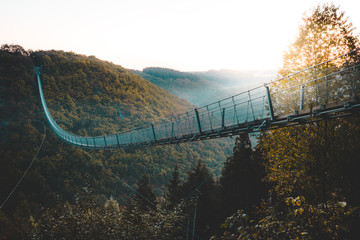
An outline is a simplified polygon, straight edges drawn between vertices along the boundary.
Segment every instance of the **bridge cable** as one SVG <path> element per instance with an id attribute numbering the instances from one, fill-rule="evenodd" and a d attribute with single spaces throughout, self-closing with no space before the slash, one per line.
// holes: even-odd
<path id="1" fill-rule="evenodd" d="M 5 200 L 0 207 L 1 210 L 3 206 L 4 206 L 11 196 L 15 191 L 27 173 L 31 167 L 35 160 L 42 147 L 43 144 L 46 136 L 46 127 L 44 123 L 38 120 L 34 120 L 37 122 L 40 122 L 44 127 L 44 131 L 42 140 L 40 145 L 35 155 L 27 168 L 20 179 L 19 180 L 15 186 L 9 194 Z"/>

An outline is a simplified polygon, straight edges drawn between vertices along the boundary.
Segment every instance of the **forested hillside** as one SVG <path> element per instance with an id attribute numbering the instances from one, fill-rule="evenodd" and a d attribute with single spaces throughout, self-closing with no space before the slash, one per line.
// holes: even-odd
<path id="1" fill-rule="evenodd" d="M 183 99 L 185 99 L 191 103 L 197 106 L 201 106 L 212 101 L 211 97 L 215 95 L 220 86 L 218 83 L 211 82 L 192 73 L 183 72 L 171 69 L 163 68 L 150 67 L 144 69 L 141 71 L 133 71 L 140 75 L 144 78 L 150 81 L 156 85 L 161 87 L 167 90 L 171 93 Z"/>
<path id="2" fill-rule="evenodd" d="M 211 70 L 204 72 L 183 72 L 176 70 L 165 68 L 149 67 L 140 71 L 132 70 L 136 73 L 155 84 L 167 90 L 171 93 L 179 97 L 184 99 L 197 106 L 203 106 L 205 105 L 241 92 L 265 82 L 268 82 L 275 78 L 275 70 L 269 70 L 244 71 L 224 70 Z"/>
<path id="3" fill-rule="evenodd" d="M 1 157 L 0 182 L 0 201 L 4 201 L 30 163 L 39 146 L 44 132 L 42 122 L 46 123 L 39 99 L 38 88 L 34 73 L 34 65 L 42 65 L 42 79 L 45 96 L 51 113 L 60 126 L 73 133 L 81 135 L 100 135 L 128 129 L 188 110 L 192 105 L 172 95 L 137 75 L 119 66 L 98 59 L 61 51 L 26 51 L 21 46 L 3 45 L 0 52 L 0 86 L 1 138 L 0 153 Z M 186 172 L 201 158 L 210 168 L 214 168 L 224 161 L 231 150 L 228 144 L 221 141 L 209 141 L 186 144 L 127 150 L 94 151 L 89 154 L 64 144 L 47 128 L 45 142 L 32 167 L 17 190 L 0 210 L 0 232 L 7 230 L 9 235 L 19 239 L 23 231 L 17 224 L 27 223 L 30 216 L 38 216 L 44 208 L 53 207 L 66 201 L 74 202 L 79 192 L 90 191 L 99 199 L 106 199 L 112 196 L 122 203 L 126 202 L 127 196 L 133 192 L 126 184 L 137 188 L 137 182 L 144 174 L 148 174 L 151 184 L 159 195 L 161 192 L 160 187 L 167 182 L 175 165 L 182 171 L 180 178 L 184 179 Z M 111 168 L 111 174 L 105 170 Z M 219 174 L 218 168 L 215 174 Z"/>

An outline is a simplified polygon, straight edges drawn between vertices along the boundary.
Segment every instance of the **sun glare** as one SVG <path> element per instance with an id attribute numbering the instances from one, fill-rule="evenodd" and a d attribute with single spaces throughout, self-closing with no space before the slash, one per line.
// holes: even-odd
<path id="1" fill-rule="evenodd" d="M 138 0 L 114 1 L 110 0 L 103 3 L 96 1 L 75 1 L 66 0 L 52 4 L 47 1 L 39 0 L 35 5 L 23 0 L 8 1 L 3 4 L 4 9 L 19 9 L 16 17 L 8 11 L 3 12 L 0 17 L 1 22 L 8 23 L 0 25 L 0 35 L 1 43 L 19 44 L 28 49 L 57 49 L 89 55 L 94 55 L 102 59 L 114 62 L 128 68 L 140 70 L 145 67 L 152 66 L 168 67 L 185 71 L 203 71 L 211 69 L 276 69 L 281 66 L 283 54 L 297 35 L 299 25 L 304 12 L 309 10 L 318 4 L 310 0 L 306 0 L 299 2 L 281 0 L 277 1 L 254 1 L 246 2 L 234 0 L 219 1 L 215 0 L 201 0 L 193 1 L 187 0 L 176 2 L 163 0 L 147 1 Z M 355 10 L 358 3 L 346 1 L 335 1 L 349 16 L 355 27 L 360 28 L 360 19 Z"/>

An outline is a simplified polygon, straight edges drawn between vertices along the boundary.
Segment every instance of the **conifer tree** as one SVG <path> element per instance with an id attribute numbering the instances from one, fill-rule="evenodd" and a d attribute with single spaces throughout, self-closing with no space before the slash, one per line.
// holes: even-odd
<path id="1" fill-rule="evenodd" d="M 178 166 L 176 163 L 174 170 L 172 174 L 172 179 L 171 179 L 169 184 L 166 185 L 167 189 L 167 194 L 168 206 L 166 206 L 170 209 L 173 209 L 180 201 L 182 197 L 181 184 L 179 177 Z"/>
<path id="2" fill-rule="evenodd" d="M 205 239 L 209 238 L 211 234 L 221 221 L 220 215 L 218 211 L 218 200 L 219 194 L 218 187 L 207 167 L 199 160 L 197 164 L 189 173 L 186 181 L 183 186 L 183 190 L 185 199 L 189 199 L 190 195 L 194 200 L 194 206 L 190 209 L 188 209 L 188 214 L 194 219 L 195 217 L 195 230 L 198 235 Z"/>
<path id="3" fill-rule="evenodd" d="M 138 185 L 139 185 L 135 199 L 136 203 L 137 202 L 140 209 L 145 211 L 150 209 L 154 210 L 156 207 L 156 196 L 151 186 L 150 185 L 150 179 L 148 175 L 147 174 L 143 174 L 142 178 L 138 181 Z"/>
<path id="4" fill-rule="evenodd" d="M 251 143 L 247 134 L 243 134 L 236 139 L 233 156 L 229 157 L 225 163 L 219 183 L 220 183 L 223 200 L 224 214 L 229 215 L 236 210 L 241 209 L 248 211 L 252 205 L 260 202 L 260 198 L 264 196 L 264 187 L 261 181 L 264 171 L 254 153 L 251 147 Z"/>

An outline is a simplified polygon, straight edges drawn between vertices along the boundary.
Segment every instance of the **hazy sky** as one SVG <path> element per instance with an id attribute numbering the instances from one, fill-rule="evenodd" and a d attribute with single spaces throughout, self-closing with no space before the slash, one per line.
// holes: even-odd
<path id="1" fill-rule="evenodd" d="M 154 66 L 167 67 L 185 71 L 202 71 L 212 69 L 232 69 L 236 70 L 253 69 L 279 69 L 283 53 L 295 38 L 304 12 L 325 1 L 305 0 L 202 0 L 42 0 L 0 0 L 0 44 L 21 44 L 25 49 L 42 50 L 52 49 L 70 51 L 87 55 L 94 55 L 101 59 L 111 61 L 124 67 L 139 70 L 145 67 Z M 360 0 L 340 0 L 332 1 L 344 11 L 359 32 L 360 26 Z"/>

